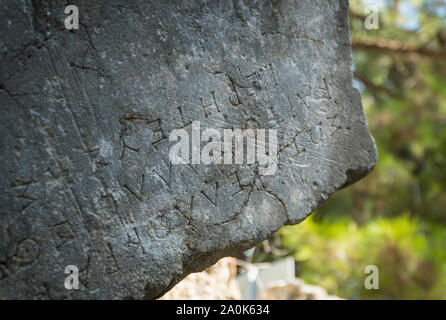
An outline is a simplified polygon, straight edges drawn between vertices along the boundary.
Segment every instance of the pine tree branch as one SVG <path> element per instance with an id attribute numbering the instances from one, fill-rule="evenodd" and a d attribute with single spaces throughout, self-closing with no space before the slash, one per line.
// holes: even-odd
<path id="1" fill-rule="evenodd" d="M 424 48 L 423 46 L 418 48 L 409 46 L 403 43 L 397 41 L 380 39 L 372 42 L 370 41 L 361 41 L 352 39 L 351 44 L 353 50 L 361 50 L 374 51 L 384 53 L 393 53 L 407 55 L 414 55 L 428 57 L 437 59 L 438 58 L 446 58 L 446 51 L 437 51 Z"/>
<path id="2" fill-rule="evenodd" d="M 361 82 L 369 89 L 375 91 L 380 91 L 385 93 L 389 96 L 393 98 L 402 98 L 402 95 L 384 86 L 378 85 L 369 80 L 365 77 L 356 72 L 353 73 L 354 77 L 355 78 Z"/>

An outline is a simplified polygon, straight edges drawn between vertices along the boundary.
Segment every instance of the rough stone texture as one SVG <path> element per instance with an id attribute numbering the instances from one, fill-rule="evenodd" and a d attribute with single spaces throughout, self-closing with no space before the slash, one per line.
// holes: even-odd
<path id="1" fill-rule="evenodd" d="M 359 93 L 352 87 L 351 54 L 347 17 L 348 1 L 307 0 L 293 1 L 99 1 L 77 0 L 81 24 L 78 30 L 64 30 L 65 1 L 35 0 L 1 0 L 0 5 L 1 49 L 0 78 L 1 129 L 0 209 L 0 298 L 154 298 L 160 296 L 190 272 L 202 270 L 225 255 L 237 254 L 263 239 L 282 226 L 300 222 L 336 190 L 366 175 L 375 165 L 376 149 L 366 124 Z M 172 129 L 189 128 L 194 119 L 215 128 L 276 128 L 279 133 L 278 169 L 276 175 L 260 176 L 256 165 L 171 165 L 168 155 L 171 144 L 168 137 Z M 80 271 L 80 290 L 65 290 L 64 285 L 66 265 L 76 265 Z"/>

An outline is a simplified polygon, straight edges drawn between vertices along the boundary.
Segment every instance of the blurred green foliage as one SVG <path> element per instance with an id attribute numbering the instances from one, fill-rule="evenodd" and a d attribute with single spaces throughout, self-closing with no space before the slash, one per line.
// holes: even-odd
<path id="1" fill-rule="evenodd" d="M 351 299 L 431 299 L 446 298 L 446 253 L 444 246 L 446 239 L 446 227 L 426 224 L 415 218 L 410 218 L 408 214 L 392 218 L 382 218 L 374 219 L 361 226 L 351 219 L 341 218 L 335 221 L 317 221 L 312 217 L 301 224 L 282 228 L 280 232 L 282 239 L 282 247 L 290 249 L 299 264 L 300 269 L 299 276 L 309 283 L 320 285 L 332 294 Z M 379 290 L 365 290 L 364 281 L 367 276 L 364 272 L 366 265 L 376 265 L 379 270 Z"/>
<path id="2" fill-rule="evenodd" d="M 381 1 L 351 0 L 350 5 L 350 20 L 353 54 L 355 84 L 361 91 L 370 129 L 375 138 L 379 155 L 377 166 L 368 177 L 348 188 L 334 194 L 330 200 L 323 204 L 312 218 L 296 226 L 283 228 L 280 232 L 281 246 L 294 254 L 300 270 L 298 275 L 310 283 L 320 285 L 331 293 L 346 298 L 393 299 L 446 299 L 446 188 L 446 0 L 385 0 Z M 364 285 L 365 265 L 377 265 L 380 273 L 380 290 L 365 290 Z M 380 5 L 380 30 L 368 30 L 363 26 L 367 14 L 366 7 L 370 4 Z"/>

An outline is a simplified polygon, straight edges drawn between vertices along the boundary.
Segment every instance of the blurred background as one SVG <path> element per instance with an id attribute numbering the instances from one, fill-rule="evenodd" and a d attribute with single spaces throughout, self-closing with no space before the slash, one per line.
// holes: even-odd
<path id="1" fill-rule="evenodd" d="M 446 299 L 446 0 L 351 0 L 349 13 L 353 54 L 354 84 L 361 92 L 370 130 L 375 137 L 379 156 L 377 166 L 371 174 L 356 184 L 337 192 L 309 218 L 300 224 L 285 227 L 239 259 L 226 258 L 203 273 L 190 275 L 164 298 L 227 299 L 253 298 L 294 299 L 323 299 L 340 297 L 346 299 Z M 367 290 L 364 285 L 366 265 L 375 265 L 379 272 L 379 289 Z M 379 8 L 379 29 L 366 29 L 364 23 L 371 12 L 371 5 Z M 231 282 L 237 278 L 237 287 Z"/>

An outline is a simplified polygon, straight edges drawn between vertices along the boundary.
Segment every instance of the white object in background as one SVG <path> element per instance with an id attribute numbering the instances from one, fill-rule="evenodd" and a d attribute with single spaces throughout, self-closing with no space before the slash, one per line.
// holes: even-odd
<path id="1" fill-rule="evenodd" d="M 291 282 L 295 280 L 295 262 L 293 257 L 290 256 L 272 263 L 267 263 L 251 264 L 240 261 L 239 264 L 247 270 L 247 271 L 237 276 L 236 280 L 242 294 L 243 299 L 256 299 L 264 288 L 277 285 L 282 285 Z M 256 275 L 255 282 L 251 279 Z M 257 270 L 257 273 L 256 273 L 252 270 Z"/>

